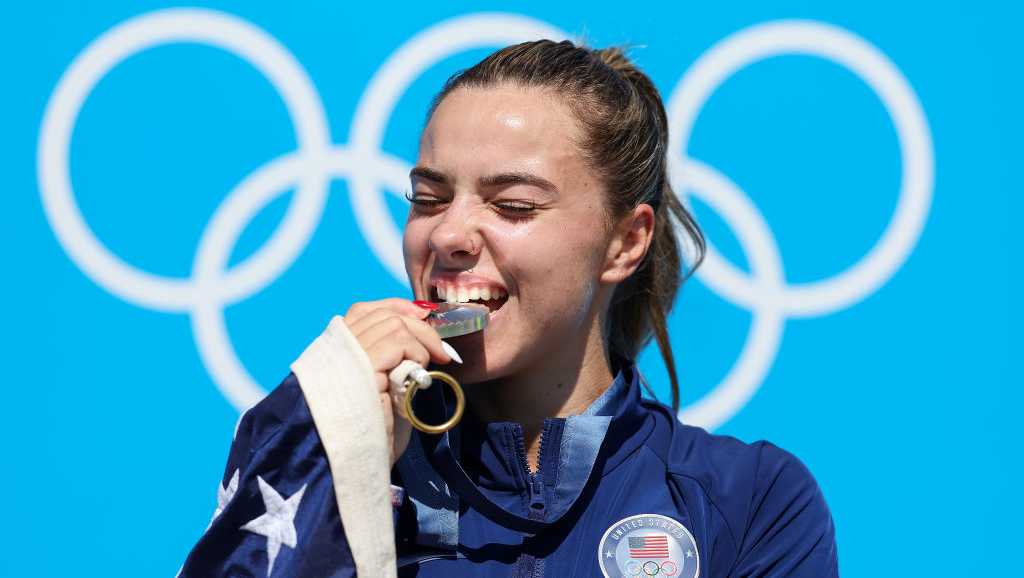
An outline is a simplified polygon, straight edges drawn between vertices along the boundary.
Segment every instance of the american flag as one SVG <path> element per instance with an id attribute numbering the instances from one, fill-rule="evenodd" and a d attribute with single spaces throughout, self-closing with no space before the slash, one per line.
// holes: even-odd
<path id="1" fill-rule="evenodd" d="M 668 558 L 669 554 L 668 541 L 667 536 L 663 535 L 646 535 L 648 536 L 628 537 L 629 552 L 630 558 L 639 559 Z"/>

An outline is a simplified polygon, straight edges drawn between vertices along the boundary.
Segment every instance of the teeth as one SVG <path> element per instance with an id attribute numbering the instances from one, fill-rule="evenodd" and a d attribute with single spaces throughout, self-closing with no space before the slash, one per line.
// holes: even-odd
<path id="1" fill-rule="evenodd" d="M 485 286 L 481 287 L 460 287 L 453 285 L 445 285 L 439 284 L 435 287 L 438 300 L 449 303 L 464 303 L 481 300 L 484 301 L 501 299 L 506 296 L 506 292 L 502 288 Z"/>

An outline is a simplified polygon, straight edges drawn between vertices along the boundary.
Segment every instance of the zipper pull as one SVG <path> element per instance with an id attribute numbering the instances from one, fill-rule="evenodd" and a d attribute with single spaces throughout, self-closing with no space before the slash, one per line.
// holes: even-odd
<path id="1" fill-rule="evenodd" d="M 543 497 L 543 493 L 542 482 L 539 473 L 530 475 L 530 510 L 529 517 L 535 519 L 543 519 L 546 506 Z"/>

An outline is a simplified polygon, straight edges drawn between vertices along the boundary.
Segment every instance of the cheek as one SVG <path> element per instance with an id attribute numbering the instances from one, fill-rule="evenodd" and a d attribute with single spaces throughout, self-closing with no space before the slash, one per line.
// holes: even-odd
<path id="1" fill-rule="evenodd" d="M 417 272 L 422 270 L 426 263 L 426 258 L 429 252 L 428 242 L 429 230 L 422 223 L 411 221 L 406 225 L 403 235 L 403 254 L 407 273 L 412 277 Z"/>
<path id="2" fill-rule="evenodd" d="M 529 300 L 531 306 L 552 316 L 577 318 L 589 310 L 595 295 L 597 282 L 604 259 L 604 249 L 599 235 L 594 235 L 577 227 L 561 226 L 542 231 L 537 231 L 521 239 L 510 249 L 509 270 L 521 285 L 520 289 L 523 297 Z"/>

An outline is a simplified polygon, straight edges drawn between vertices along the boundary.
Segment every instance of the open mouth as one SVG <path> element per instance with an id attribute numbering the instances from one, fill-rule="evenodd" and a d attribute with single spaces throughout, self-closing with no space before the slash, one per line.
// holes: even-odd
<path id="1" fill-rule="evenodd" d="M 449 286 L 433 286 L 430 290 L 431 301 L 437 302 L 460 303 L 475 303 L 485 305 L 493 313 L 502 307 L 508 301 L 508 294 L 504 289 L 493 287 L 458 287 L 451 285 Z"/>

